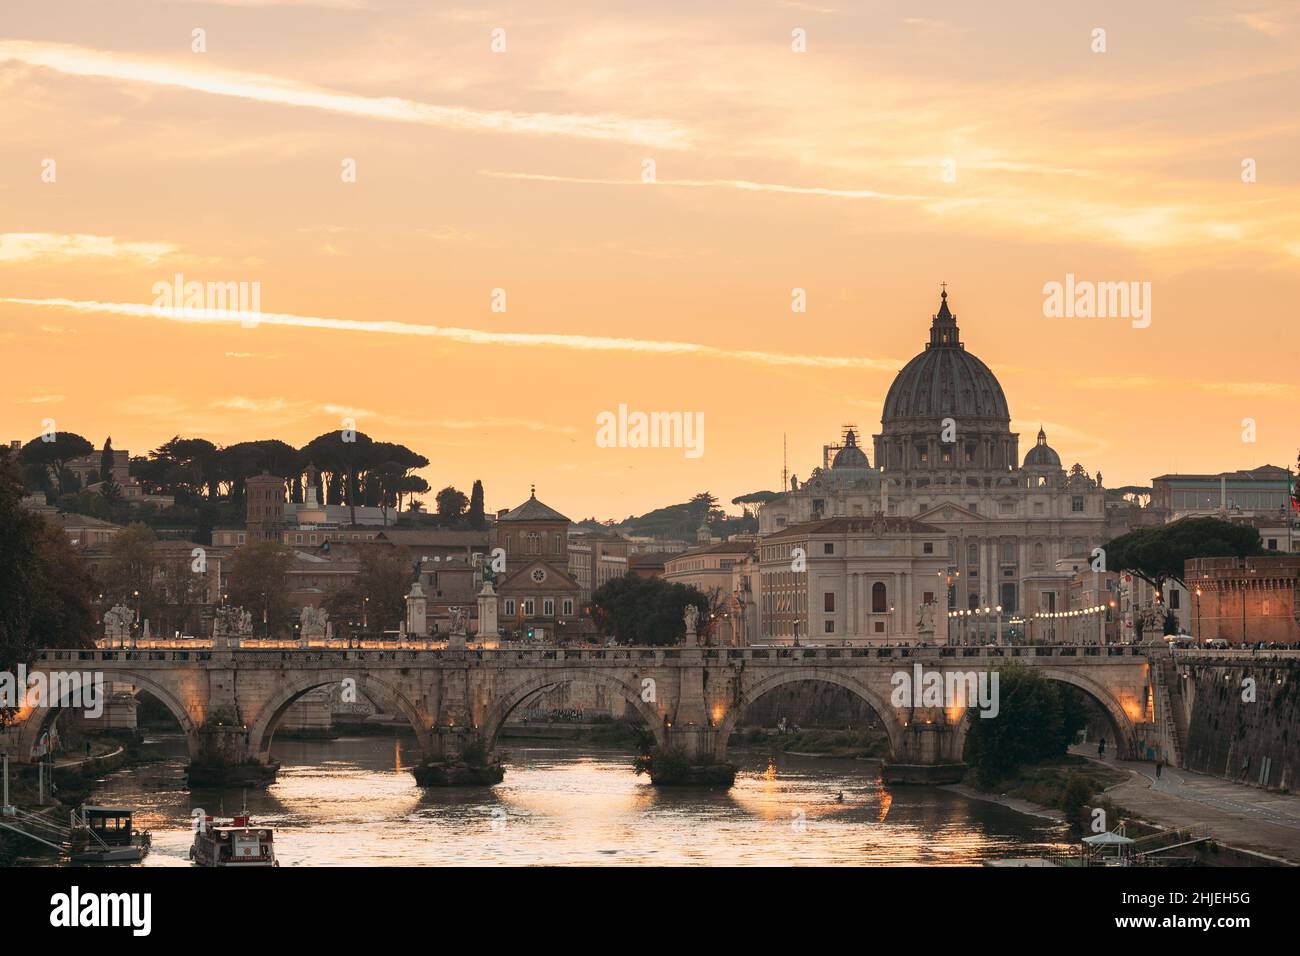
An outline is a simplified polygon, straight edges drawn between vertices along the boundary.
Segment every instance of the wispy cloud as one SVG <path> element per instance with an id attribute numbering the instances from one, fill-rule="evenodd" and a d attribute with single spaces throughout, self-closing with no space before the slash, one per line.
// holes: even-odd
<path id="1" fill-rule="evenodd" d="M 213 400 L 208 407 L 228 410 L 249 412 L 265 415 L 301 415 L 305 414 L 326 415 L 341 417 L 376 419 L 383 417 L 377 412 L 368 409 L 329 403 L 320 403 L 276 397 L 272 398 L 252 398 L 240 395 Z"/>
<path id="2" fill-rule="evenodd" d="M 20 263 L 43 259 L 96 257 L 114 259 L 126 259 L 152 264 L 176 252 L 177 246 L 166 242 L 119 241 L 116 237 L 85 234 L 31 233 L 0 233 L 0 263 Z"/>
<path id="3" fill-rule="evenodd" d="M 363 96 L 329 90 L 273 76 L 166 61 L 72 45 L 11 40 L 0 42 L 0 62 L 12 61 L 50 69 L 72 76 L 92 77 L 175 88 L 278 105 L 314 109 L 375 120 L 408 123 L 458 130 L 564 137 L 622 142 L 670 149 L 688 146 L 688 131 L 670 121 L 632 118 L 611 114 L 577 114 L 489 110 L 426 103 L 399 97 Z"/>
<path id="4" fill-rule="evenodd" d="M 931 201 L 937 197 L 888 193 L 867 189 L 843 189 L 827 187 L 799 186 L 734 179 L 677 179 L 648 182 L 638 179 L 614 179 L 565 176 L 489 170 L 481 170 L 482 175 L 507 179 L 592 185 L 653 187 L 657 186 L 711 189 L 723 188 L 752 192 L 769 192 L 854 199 L 871 199 L 891 201 Z"/>
<path id="5" fill-rule="evenodd" d="M 1106 389 L 1117 391 L 1140 391 L 1159 390 L 1173 392 L 1190 389 L 1213 394 L 1228 395 L 1236 397 L 1272 398 L 1277 399 L 1300 398 L 1300 386 L 1287 382 L 1190 380 L 1164 378 L 1149 376 L 1128 375 L 1124 376 L 1089 376 L 1078 379 L 1078 384 L 1085 388 Z"/>
<path id="6" fill-rule="evenodd" d="M 366 0 L 168 0 L 168 2 L 195 5 L 213 5 L 254 8 L 263 7 L 302 7 L 347 10 L 366 10 L 372 8 Z"/>
<path id="7" fill-rule="evenodd" d="M 471 420 L 443 420 L 431 423 L 433 426 L 454 430 L 479 430 L 489 428 L 514 428 L 536 432 L 553 431 L 569 434 L 575 434 L 578 430 L 574 426 L 559 425 L 533 420 L 508 417 L 485 417 Z"/>
<path id="8" fill-rule="evenodd" d="M 840 369 L 870 369 L 896 371 L 902 363 L 898 359 L 790 354 L 727 348 L 697 343 L 559 333 L 502 332 L 391 321 L 365 321 L 265 312 L 256 315 L 259 325 L 310 328 L 328 330 L 443 339 L 463 344 L 566 349 L 587 352 L 617 352 L 729 359 L 764 365 Z M 97 313 L 205 325 L 247 325 L 250 315 L 236 311 L 209 309 L 169 309 L 136 303 L 115 303 L 54 298 L 48 299 L 0 298 L 0 303 L 51 308 L 85 314 Z"/>
<path id="9" fill-rule="evenodd" d="M 48 394 L 35 396 L 22 400 L 22 404 L 51 404 L 63 402 L 66 396 L 60 394 Z"/>

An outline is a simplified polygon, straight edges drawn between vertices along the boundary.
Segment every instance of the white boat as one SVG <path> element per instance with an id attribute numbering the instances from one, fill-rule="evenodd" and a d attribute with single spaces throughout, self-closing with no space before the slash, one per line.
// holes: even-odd
<path id="1" fill-rule="evenodd" d="M 199 866 L 250 868 L 279 866 L 274 849 L 274 834 L 271 828 L 253 824 L 246 808 L 230 820 L 220 820 L 209 815 L 200 818 L 189 856 Z"/>

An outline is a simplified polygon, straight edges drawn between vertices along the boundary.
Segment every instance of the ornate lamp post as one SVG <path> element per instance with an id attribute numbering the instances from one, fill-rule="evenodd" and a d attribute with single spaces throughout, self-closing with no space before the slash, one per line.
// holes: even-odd
<path id="1" fill-rule="evenodd" d="M 946 590 L 949 627 L 947 638 L 948 644 L 952 645 L 952 623 L 955 617 L 951 612 L 955 610 L 954 583 L 960 578 L 960 571 L 950 565 L 944 572 L 937 572 L 938 576 L 944 578 L 946 583 Z"/>

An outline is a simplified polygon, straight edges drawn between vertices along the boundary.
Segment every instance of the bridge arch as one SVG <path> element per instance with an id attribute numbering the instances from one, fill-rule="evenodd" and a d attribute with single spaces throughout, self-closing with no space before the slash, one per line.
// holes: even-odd
<path id="1" fill-rule="evenodd" d="M 718 724 L 715 745 L 715 758 L 725 761 L 728 741 L 741 716 L 749 706 L 768 693 L 786 684 L 800 682 L 819 682 L 833 685 L 846 689 L 865 702 L 881 720 L 889 741 L 891 759 L 902 750 L 902 727 L 896 710 L 887 698 L 853 676 L 828 668 L 805 668 L 799 667 L 776 672 L 768 675 L 742 690 L 737 700 Z"/>
<path id="2" fill-rule="evenodd" d="M 248 744 L 249 754 L 266 763 L 275 731 L 287 710 L 298 700 L 311 691 L 322 687 L 340 684 L 345 680 L 355 680 L 357 690 L 385 707 L 394 706 L 407 718 L 424 753 L 430 752 L 432 737 L 430 732 L 431 720 L 403 694 L 389 683 L 365 672 L 338 670 L 317 671 L 292 678 L 280 685 L 259 711 L 249 730 Z"/>
<path id="3" fill-rule="evenodd" d="M 188 709 L 171 689 L 140 672 L 114 670 L 104 675 L 106 683 L 129 684 L 137 695 L 143 689 L 161 702 L 177 721 L 185 735 L 189 755 L 192 760 L 198 757 L 200 750 L 198 723 Z M 25 759 L 52 721 L 63 708 L 61 704 L 34 708 L 24 721 L 19 736 L 20 756 Z"/>
<path id="4" fill-rule="evenodd" d="M 1035 665 L 1032 670 L 1047 679 L 1072 686 L 1082 691 L 1096 703 L 1108 719 L 1114 733 L 1115 753 L 1119 759 L 1133 759 L 1137 753 L 1136 727 L 1113 693 L 1106 687 L 1095 680 L 1078 672 L 1076 668 L 1047 665 Z M 965 740 L 971 724 L 969 710 L 956 725 L 957 736 L 955 753 L 960 754 L 964 753 Z"/>
<path id="5" fill-rule="evenodd" d="M 533 675 L 510 688 L 490 705 L 481 724 L 481 731 L 485 745 L 490 752 L 494 748 L 497 735 L 515 708 L 525 700 L 549 688 L 571 681 L 582 681 L 597 684 L 617 694 L 633 707 L 655 737 L 656 743 L 662 747 L 667 743 L 662 714 L 642 698 L 639 691 L 618 678 L 595 669 L 565 668 Z"/>

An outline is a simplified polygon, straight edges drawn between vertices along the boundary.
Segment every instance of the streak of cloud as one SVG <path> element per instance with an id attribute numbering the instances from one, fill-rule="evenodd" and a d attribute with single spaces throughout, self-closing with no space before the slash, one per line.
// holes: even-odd
<path id="1" fill-rule="evenodd" d="M 12 40 L 0 41 L 0 62 L 19 62 L 73 76 L 97 78 L 175 88 L 278 105 L 300 107 L 377 120 L 408 123 L 466 131 L 552 136 L 621 142 L 670 149 L 687 147 L 690 138 L 686 130 L 665 120 L 630 118 L 609 114 L 531 113 L 431 104 L 398 97 L 363 96 L 329 90 L 265 74 L 202 67 L 72 45 Z"/>
<path id="2" fill-rule="evenodd" d="M 920 195 L 895 194 L 866 189 L 840 189 L 825 187 L 807 187 L 733 179 L 708 179 L 698 180 L 684 179 L 645 181 L 638 179 L 616 179 L 577 177 L 488 170 L 480 170 L 483 175 L 506 179 L 576 184 L 649 187 L 660 186 L 713 189 L 724 188 L 753 192 L 770 192 L 855 199 L 872 199 L 888 201 L 933 201 L 936 197 Z"/>
<path id="3" fill-rule="evenodd" d="M 92 257 L 115 259 L 128 259 L 148 263 L 154 263 L 174 253 L 177 247 L 170 243 L 122 241 L 115 237 L 85 234 L 33 233 L 0 233 L 0 263 L 23 263 L 42 259 Z"/>
<path id="4" fill-rule="evenodd" d="M 859 357 L 802 355 L 720 347 L 698 343 L 560 333 L 501 332 L 391 321 L 364 321 L 268 312 L 253 314 L 229 310 L 181 308 L 171 309 L 136 303 L 115 303 L 54 298 L 44 299 L 0 298 L 0 303 L 57 309 L 85 314 L 95 313 L 205 325 L 255 324 L 442 339 L 470 345 L 484 345 L 553 348 L 590 352 L 620 352 L 729 359 L 761 365 L 840 369 L 866 369 L 896 371 L 903 365 L 900 360 Z"/>

